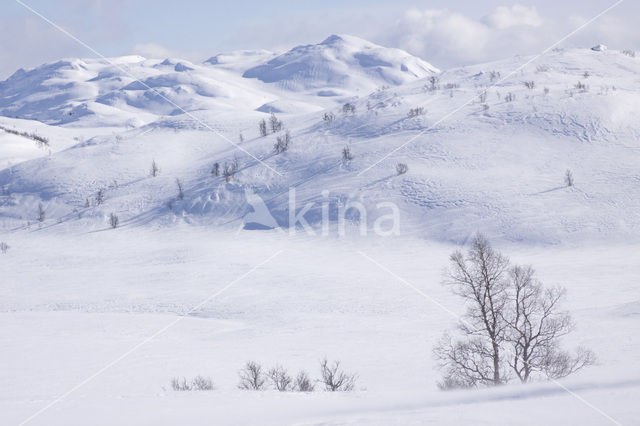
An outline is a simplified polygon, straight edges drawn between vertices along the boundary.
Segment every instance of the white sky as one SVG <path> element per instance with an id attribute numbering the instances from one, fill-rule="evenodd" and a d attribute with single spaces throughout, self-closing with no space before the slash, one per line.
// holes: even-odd
<path id="1" fill-rule="evenodd" d="M 280 50 L 300 44 L 317 43 L 333 33 L 353 34 L 383 45 L 402 48 L 442 68 L 499 59 L 516 54 L 532 54 L 540 51 L 614 3 L 608 0 L 557 1 L 543 0 L 518 3 L 490 0 L 430 1 L 328 0 L 309 2 L 282 0 L 257 1 L 253 0 L 215 1 L 197 0 L 22 0 L 108 57 L 136 53 L 149 57 L 175 56 L 200 61 L 222 51 L 259 48 Z M 14 0 L 1 0 L 0 9 L 0 78 L 6 78 L 20 67 L 31 67 L 63 57 L 93 57 L 91 53 L 54 29 Z M 588 47 L 602 42 L 616 49 L 640 49 L 640 3 L 636 0 L 626 1 L 567 41 L 563 45 Z"/>

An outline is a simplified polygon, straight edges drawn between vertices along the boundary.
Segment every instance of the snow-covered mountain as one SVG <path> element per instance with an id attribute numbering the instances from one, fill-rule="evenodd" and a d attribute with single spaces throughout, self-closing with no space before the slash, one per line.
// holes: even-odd
<path id="1" fill-rule="evenodd" d="M 640 236 L 640 204 L 638 144 L 640 109 L 637 81 L 640 60 L 615 51 L 597 52 L 587 49 L 556 51 L 503 81 L 523 60 L 519 58 L 436 73 L 425 62 L 349 37 L 331 37 L 318 46 L 302 46 L 239 75 L 238 69 L 216 69 L 215 60 L 201 66 L 177 59 L 155 60 L 127 57 L 115 63 L 142 77 L 140 83 L 104 61 L 65 61 L 17 73 L 1 85 L 3 112 L 65 124 L 37 129 L 57 140 L 60 128 L 79 144 L 21 164 L 5 155 L 5 163 L 14 165 L 0 172 L 0 184 L 13 201 L 0 201 L 0 212 L 8 228 L 32 223 L 38 203 L 43 202 L 51 218 L 101 228 L 108 213 L 118 211 L 124 224 L 182 222 L 217 224 L 240 223 L 254 210 L 247 202 L 247 190 L 259 195 L 280 225 L 289 225 L 289 188 L 296 188 L 296 208 L 315 202 L 306 215 L 307 222 L 319 227 L 324 190 L 329 191 L 330 219 L 337 222 L 339 206 L 356 200 L 368 206 L 369 223 L 382 213 L 374 207 L 382 201 L 393 201 L 401 210 L 402 229 L 440 240 L 461 241 L 476 229 L 488 229 L 509 239 L 557 243 L 567 238 Z M 389 71 L 402 73 L 400 56 L 408 68 L 425 78 L 393 87 L 381 87 L 359 97 L 326 98 L 302 89 L 298 92 L 244 77 L 255 74 L 266 80 L 305 81 L 304 86 L 338 87 L 348 69 L 355 75 L 377 69 L 368 81 L 374 87 L 382 82 L 381 60 L 396 64 Z M 291 150 L 277 156 L 272 153 L 277 134 L 261 137 L 258 133 L 258 121 L 277 111 L 293 138 Z M 230 182 L 211 174 L 213 164 L 238 163 L 239 171 Z M 220 56 L 218 64 L 240 58 L 269 57 L 265 52 Z M 295 70 L 294 63 L 322 64 L 322 73 Z M 570 169 L 575 177 L 575 187 L 564 187 L 564 174 Z M 176 201 L 176 178 L 184 185 L 185 198 Z M 153 159 L 162 170 L 156 179 L 148 175 Z M 407 163 L 410 172 L 396 177 L 396 163 Z M 94 205 L 92 200 L 101 189 L 106 195 L 104 204 Z M 355 113 L 342 113 L 342 103 L 348 101 L 355 105 Z M 341 151 L 348 146 L 354 159 L 344 161 Z M 333 113 L 334 121 L 322 120 L 325 112 Z M 409 117 L 410 110 L 422 107 L 424 111 Z M 70 114 L 84 117 L 75 121 L 64 118 Z M 360 65 L 347 65 L 355 57 Z M 355 86 L 344 83 L 352 94 Z"/>
<path id="2" fill-rule="evenodd" d="M 356 37 L 345 35 L 333 35 L 319 44 L 299 46 L 261 65 L 249 69 L 244 73 L 244 77 L 255 78 L 267 83 L 275 83 L 284 88 L 296 91 L 303 90 L 332 88 L 338 90 L 357 88 L 363 91 L 370 91 L 380 86 L 389 85 L 396 86 L 427 77 L 439 71 L 432 65 L 401 50 L 382 47 Z M 334 90 L 319 90 L 318 96 L 333 96 Z"/>

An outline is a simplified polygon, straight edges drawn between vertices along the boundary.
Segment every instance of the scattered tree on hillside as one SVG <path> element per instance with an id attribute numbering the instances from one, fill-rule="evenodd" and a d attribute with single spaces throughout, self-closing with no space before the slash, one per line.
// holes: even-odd
<path id="1" fill-rule="evenodd" d="M 533 90 L 535 87 L 536 86 L 534 81 L 526 81 L 522 83 L 526 86 L 525 87 L 531 90 Z"/>
<path id="2" fill-rule="evenodd" d="M 352 103 L 345 103 L 342 108 L 343 114 L 347 115 L 351 114 L 352 115 L 356 113 L 356 105 Z"/>
<path id="3" fill-rule="evenodd" d="M 44 208 L 42 203 L 39 203 L 38 206 L 38 221 L 40 222 L 44 222 L 46 218 L 46 216 Z"/>
<path id="4" fill-rule="evenodd" d="M 263 118 L 259 123 L 259 132 L 262 137 L 266 137 L 268 133 L 267 130 L 267 124 L 265 120 Z"/>
<path id="5" fill-rule="evenodd" d="M 565 183 L 567 187 L 572 187 L 574 184 L 574 180 L 573 175 L 571 170 L 567 169 L 565 173 Z"/>
<path id="6" fill-rule="evenodd" d="M 184 198 L 184 190 L 182 182 L 177 178 L 176 179 L 176 183 L 178 191 L 178 199 L 183 200 Z"/>
<path id="7" fill-rule="evenodd" d="M 283 122 L 276 117 L 275 114 L 272 113 L 269 119 L 269 123 L 272 133 L 276 133 L 282 130 L 284 126 Z"/>
<path id="8" fill-rule="evenodd" d="M 156 177 L 160 171 L 158 166 L 154 159 L 152 162 L 150 173 L 152 177 Z"/>
<path id="9" fill-rule="evenodd" d="M 0 253 L 5 254 L 6 254 L 10 247 L 6 242 L 2 241 L 1 243 L 0 241 Z"/>
<path id="10" fill-rule="evenodd" d="M 330 364 L 326 358 L 321 361 L 321 382 L 327 391 L 333 392 L 340 391 L 352 391 L 355 387 L 357 375 L 344 372 L 340 367 L 340 362 L 336 361 Z"/>
<path id="11" fill-rule="evenodd" d="M 96 205 L 102 205 L 104 202 L 104 191 L 103 189 L 99 189 L 96 194 Z"/>
<path id="12" fill-rule="evenodd" d="M 293 379 L 288 373 L 282 366 L 276 366 L 268 371 L 267 375 L 274 389 L 278 391 L 283 392 L 289 391 L 293 389 Z"/>
<path id="13" fill-rule="evenodd" d="M 422 115 L 423 115 L 426 113 L 424 107 L 416 107 L 409 110 L 408 116 L 409 118 L 416 117 Z"/>
<path id="14" fill-rule="evenodd" d="M 274 153 L 276 154 L 280 154 L 289 150 L 291 142 L 291 136 L 289 131 L 287 130 L 284 135 L 280 136 L 277 137 L 276 142 L 274 145 Z"/>
<path id="15" fill-rule="evenodd" d="M 333 122 L 335 119 L 336 118 L 334 113 L 330 112 L 325 112 L 323 116 L 323 121 L 328 122 Z"/>
<path id="16" fill-rule="evenodd" d="M 397 164 L 396 165 L 396 171 L 399 176 L 408 172 L 408 165 L 404 163 L 399 163 Z"/>
<path id="17" fill-rule="evenodd" d="M 118 227 L 119 223 L 119 219 L 117 215 L 115 213 L 111 213 L 109 219 L 110 226 L 114 229 Z"/>
<path id="18" fill-rule="evenodd" d="M 347 146 L 343 148 L 342 153 L 342 157 L 343 161 L 347 162 L 353 160 L 354 157 L 349 147 Z"/>
<path id="19" fill-rule="evenodd" d="M 218 177 L 220 174 L 220 164 L 217 162 L 215 162 L 212 168 L 211 173 L 214 176 Z"/>

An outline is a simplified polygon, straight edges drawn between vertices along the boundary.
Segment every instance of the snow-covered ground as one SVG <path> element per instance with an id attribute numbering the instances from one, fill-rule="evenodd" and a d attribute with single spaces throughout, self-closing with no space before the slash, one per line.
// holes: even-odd
<path id="1" fill-rule="evenodd" d="M 0 130 L 0 240 L 11 247 L 0 256 L 1 424 L 83 425 L 90 424 L 579 424 L 638 423 L 640 388 L 640 265 L 637 254 L 640 242 L 640 60 L 617 51 L 557 50 L 520 69 L 525 57 L 443 71 L 412 55 L 348 36 L 331 36 L 322 43 L 298 47 L 288 52 L 244 51 L 219 54 L 200 64 L 173 58 L 68 59 L 17 73 L 0 85 L 0 127 L 46 136 L 49 146 Z M 449 254 L 481 230 L 515 261 L 535 266 L 542 281 L 568 288 L 566 304 L 578 326 L 565 343 L 590 347 L 599 363 L 561 382 L 442 393 L 435 385 L 440 375 L 432 355 L 433 345 L 457 320 L 447 309 L 461 314 L 465 307 L 440 283 Z M 318 376 L 319 362 L 325 356 L 359 375 L 355 393 L 310 393 L 247 392 L 237 389 L 238 371 L 249 360 Z M 260 137 L 257 123 L 275 112 L 293 138 L 290 150 L 275 156 L 272 147 L 281 133 Z M 206 392 L 174 392 L 170 386 L 172 377 L 211 376 L 217 389 Z M 390 203 L 397 208 L 397 233 L 386 237 L 376 233 L 375 221 L 390 212 L 379 203 Z M 211 173 L 215 163 L 231 165 L 236 160 L 240 169 L 229 182 Z M 291 233 L 291 212 L 303 213 L 315 236 L 303 228 Z M 566 170 L 572 170 L 575 186 L 564 184 Z M 397 176 L 396 164 L 407 163 L 409 172 Z M 117 230 L 108 224 L 112 213 L 120 218 Z M 408 111 L 422 106 L 425 112 L 409 118 Z M 252 222 L 281 229 L 255 230 Z M 342 112 L 345 102 L 355 106 L 354 114 Z M 358 202 L 364 212 L 342 209 Z M 149 173 L 154 160 L 160 171 L 155 178 Z M 354 158 L 341 158 L 346 146 Z M 348 219 L 341 236 L 341 217 Z"/>

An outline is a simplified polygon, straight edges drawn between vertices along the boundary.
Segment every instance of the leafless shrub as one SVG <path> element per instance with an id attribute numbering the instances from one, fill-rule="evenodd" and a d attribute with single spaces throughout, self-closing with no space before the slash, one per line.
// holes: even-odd
<path id="1" fill-rule="evenodd" d="M 404 163 L 400 163 L 396 164 L 396 171 L 398 175 L 402 175 L 408 172 L 408 165 Z"/>
<path id="2" fill-rule="evenodd" d="M 267 124 L 265 120 L 263 118 L 259 123 L 259 133 L 262 137 L 266 137 L 268 133 L 267 128 Z"/>
<path id="3" fill-rule="evenodd" d="M 344 147 L 342 151 L 342 158 L 345 162 L 353 160 L 354 157 L 350 150 L 351 149 L 347 146 L 348 147 Z"/>
<path id="4" fill-rule="evenodd" d="M 280 392 L 284 392 L 292 390 L 293 386 L 293 379 L 282 366 L 278 366 L 273 368 L 268 371 L 267 375 L 273 387 Z"/>
<path id="5" fill-rule="evenodd" d="M 176 180 L 176 184 L 178 192 L 178 199 L 183 200 L 184 198 L 184 188 L 182 183 L 177 177 Z"/>
<path id="6" fill-rule="evenodd" d="M 522 83 L 526 86 L 525 87 L 531 90 L 533 90 L 536 86 L 535 81 L 526 81 Z"/>
<path id="7" fill-rule="evenodd" d="M 241 143 L 245 142 L 243 141 L 245 140 L 242 132 L 240 132 L 239 135 L 239 142 Z"/>
<path id="8" fill-rule="evenodd" d="M 332 122 L 334 121 L 336 117 L 334 113 L 330 112 L 325 112 L 323 115 L 323 121 L 328 122 Z"/>
<path id="9" fill-rule="evenodd" d="M 239 373 L 240 381 L 238 385 L 238 388 L 246 390 L 264 390 L 265 388 L 266 378 L 262 369 L 261 365 L 254 362 L 247 362 L 245 366 Z"/>
<path id="10" fill-rule="evenodd" d="M 193 380 L 188 381 L 184 378 L 173 378 L 171 382 L 172 389 L 175 391 L 209 391 L 214 389 L 214 385 L 212 379 L 207 377 L 200 376 L 196 376 Z"/>
<path id="11" fill-rule="evenodd" d="M 340 367 L 340 361 L 334 361 L 331 365 L 326 358 L 321 361 L 321 382 L 324 386 L 325 390 L 333 392 L 340 391 L 352 391 L 355 387 L 357 376 L 358 375 L 345 373 Z"/>
<path id="12" fill-rule="evenodd" d="M 574 88 L 579 91 L 584 93 L 585 91 L 586 93 L 589 89 L 589 87 L 585 84 L 581 82 L 578 82 L 578 83 L 574 85 Z"/>
<path id="13" fill-rule="evenodd" d="M 284 126 L 283 122 L 276 117 L 275 114 L 272 113 L 269 119 L 269 123 L 272 133 L 276 133 L 282 130 Z"/>
<path id="14" fill-rule="evenodd" d="M 571 170 L 567 169 L 565 173 L 565 177 L 564 178 L 565 184 L 567 187 L 571 187 L 574 186 L 574 178 Z"/>
<path id="15" fill-rule="evenodd" d="M 590 77 L 590 73 L 587 71 L 586 70 L 583 74 L 583 79 L 584 77 L 586 79 Z"/>
<path id="16" fill-rule="evenodd" d="M 152 162 L 152 163 L 150 171 L 150 175 L 153 177 L 155 177 L 157 176 L 159 172 L 159 168 L 154 159 Z"/>
<path id="17" fill-rule="evenodd" d="M 543 91 L 545 96 L 547 96 L 549 94 L 550 90 L 548 87 L 544 87 Z"/>
<path id="18" fill-rule="evenodd" d="M 428 80 L 429 81 L 429 85 L 428 90 L 430 91 L 434 91 L 438 89 L 439 88 L 438 84 L 439 82 L 439 78 L 436 76 L 430 76 Z"/>
<path id="19" fill-rule="evenodd" d="M 546 65 L 539 65 L 540 66 L 537 66 L 536 71 L 537 73 L 541 73 L 548 72 L 549 71 L 549 67 Z"/>
<path id="20" fill-rule="evenodd" d="M 117 215 L 114 213 L 110 213 L 109 222 L 110 226 L 114 229 L 118 227 L 119 223 L 119 219 Z"/>
<path id="21" fill-rule="evenodd" d="M 505 96 L 505 102 L 512 102 L 516 99 L 516 95 L 514 93 L 510 92 Z"/>
<path id="22" fill-rule="evenodd" d="M 13 129 L 7 128 L 3 126 L 0 126 L 0 130 L 2 130 L 8 133 L 27 138 L 35 141 L 38 146 L 42 148 L 49 146 L 49 142 L 48 138 L 40 136 L 37 134 L 32 132 L 20 131 Z"/>
<path id="23" fill-rule="evenodd" d="M 46 218 L 46 215 L 43 204 L 39 202 L 38 207 L 38 221 L 40 222 L 44 222 Z"/>
<path id="24" fill-rule="evenodd" d="M 223 175 L 224 178 L 226 182 L 230 182 L 236 174 L 239 168 L 239 166 L 237 158 L 234 158 L 234 159 L 230 164 L 226 163 L 224 164 Z"/>
<path id="25" fill-rule="evenodd" d="M 634 58 L 636 57 L 636 53 L 635 51 L 630 49 L 626 49 L 625 51 L 624 49 L 622 53 L 627 56 Z"/>
<path id="26" fill-rule="evenodd" d="M 483 103 L 485 104 L 482 104 L 483 111 L 485 111 L 485 112 L 489 110 L 490 108 L 490 107 L 487 103 Z"/>
<path id="27" fill-rule="evenodd" d="M 485 90 L 480 92 L 479 92 L 478 96 L 480 103 L 484 104 L 487 100 L 487 91 Z"/>
<path id="28" fill-rule="evenodd" d="M 347 115 L 350 114 L 352 115 L 356 113 L 356 108 L 355 104 L 349 103 L 345 103 L 342 108 L 343 114 Z"/>
<path id="29" fill-rule="evenodd" d="M 456 89 L 460 87 L 459 84 L 455 83 L 446 83 L 444 86 L 445 89 L 450 90 Z"/>
<path id="30" fill-rule="evenodd" d="M 5 254 L 6 254 L 10 247 L 6 242 L 2 241 L 1 243 L 0 241 L 0 253 Z"/>
<path id="31" fill-rule="evenodd" d="M 105 191 L 103 189 L 99 189 L 97 192 L 95 197 L 96 201 L 96 205 L 102 205 L 104 202 Z"/>
<path id="32" fill-rule="evenodd" d="M 212 168 L 211 173 L 212 175 L 217 177 L 220 176 L 220 164 L 217 162 L 215 162 Z"/>
<path id="33" fill-rule="evenodd" d="M 501 75 L 499 71 L 491 71 L 490 74 L 490 82 L 494 82 L 500 79 Z"/>
<path id="34" fill-rule="evenodd" d="M 408 117 L 411 117 L 409 118 L 420 116 L 425 114 L 426 113 L 424 107 L 416 107 L 409 110 Z"/>
<path id="35" fill-rule="evenodd" d="M 308 375 L 305 371 L 300 371 L 297 375 L 294 382 L 293 386 L 293 390 L 300 392 L 312 392 L 316 389 L 312 381 Z"/>
<path id="36" fill-rule="evenodd" d="M 291 142 L 291 136 L 289 131 L 286 131 L 284 135 L 280 136 L 277 137 L 273 150 L 275 154 L 280 154 L 289 150 Z"/>

